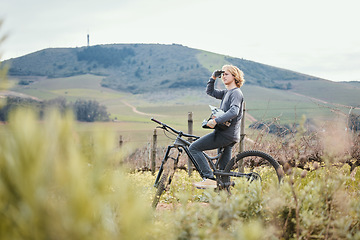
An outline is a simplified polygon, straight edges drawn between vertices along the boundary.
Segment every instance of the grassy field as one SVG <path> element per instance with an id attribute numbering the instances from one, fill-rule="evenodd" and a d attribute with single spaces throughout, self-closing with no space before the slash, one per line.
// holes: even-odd
<path id="1" fill-rule="evenodd" d="M 314 98 L 321 99 L 329 103 L 342 104 L 347 105 L 351 105 L 355 107 L 359 107 L 360 97 L 359 91 L 359 87 L 350 84 L 338 83 L 325 80 L 321 81 L 312 81 L 311 80 L 302 82 L 296 81 L 292 81 L 291 83 L 294 89 L 294 92 L 310 96 Z"/>
<path id="2" fill-rule="evenodd" d="M 148 94 L 142 94 L 135 95 L 101 87 L 102 76 L 86 75 L 73 77 L 48 79 L 42 78 L 25 87 L 15 83 L 20 79 L 11 78 L 15 84 L 11 90 L 43 99 L 50 99 L 58 97 L 64 97 L 69 101 L 73 102 L 80 98 L 96 100 L 107 107 L 112 119 L 116 119 L 119 126 L 123 125 L 128 130 L 142 129 L 142 125 L 154 126 L 150 123 L 150 118 L 154 117 L 160 120 L 186 130 L 188 113 L 193 112 L 194 126 L 195 132 L 203 133 L 200 127 L 202 121 L 210 115 L 208 104 L 218 106 L 220 102 L 206 95 L 203 90 L 189 89 L 182 90 L 180 89 Z M 327 94 L 320 95 L 321 81 L 308 81 L 303 85 L 293 82 L 294 90 L 288 91 L 266 88 L 245 84 L 242 88 L 245 97 L 247 113 L 257 120 L 272 120 L 276 117 L 282 123 L 297 123 L 302 116 L 313 119 L 330 120 L 337 117 L 332 111 L 334 107 L 346 114 L 350 109 L 338 105 L 334 105 L 316 98 L 331 99 Z M 205 52 L 197 57 L 203 60 L 205 65 L 212 69 L 212 63 L 217 62 L 221 65 L 225 63 L 224 58 L 218 55 Z M 337 95 L 342 103 L 347 104 L 358 99 L 358 95 L 354 95 L 357 89 L 351 91 L 346 94 L 340 94 L 341 87 Z M 334 83 L 327 86 L 326 92 L 335 91 L 340 85 Z M 309 92 L 314 94 L 313 98 L 302 95 Z M 132 122 L 131 129 L 127 126 L 127 122 Z M 211 62 L 205 63 L 211 56 Z M 251 123 L 248 118 L 246 126 Z M 204 88 L 207 81 L 204 79 Z"/>
<path id="3" fill-rule="evenodd" d="M 223 65 L 230 64 L 230 63 L 225 60 L 225 56 L 223 55 L 213 53 L 211 52 L 203 51 L 200 53 L 196 55 L 198 56 L 196 56 L 199 62 L 203 66 L 211 72 L 215 70 L 213 69 L 220 69 Z"/>
<path id="4" fill-rule="evenodd" d="M 320 103 L 305 96 L 297 95 L 292 92 L 274 89 L 269 89 L 256 86 L 244 86 L 243 90 L 246 100 L 246 107 L 248 110 L 249 114 L 253 115 L 256 119 L 270 119 L 276 117 L 280 118 L 282 122 L 289 123 L 298 122 L 299 119 L 303 114 L 309 118 L 328 118 L 334 116 L 329 109 L 323 106 L 326 104 L 318 104 Z"/>

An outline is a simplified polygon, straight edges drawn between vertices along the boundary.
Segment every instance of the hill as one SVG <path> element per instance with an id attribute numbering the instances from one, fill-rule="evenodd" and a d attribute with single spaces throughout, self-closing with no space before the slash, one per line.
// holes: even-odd
<path id="1" fill-rule="evenodd" d="M 234 64 L 244 71 L 247 84 L 257 85 L 270 88 L 287 89 L 293 88 L 289 81 L 320 80 L 319 78 L 247 60 L 212 53 L 175 44 L 171 45 L 151 44 L 113 44 L 111 45 L 99 45 L 90 47 L 46 49 L 17 58 L 5 61 L 10 64 L 9 74 L 13 76 L 45 76 L 49 78 L 67 77 L 88 74 L 104 76 L 102 86 L 117 90 L 125 91 L 133 93 L 141 93 L 157 91 L 166 89 L 187 88 L 202 88 L 204 79 L 208 79 L 213 70 L 220 68 L 224 64 Z"/>
<path id="2" fill-rule="evenodd" d="M 325 119 L 334 118 L 334 109 L 347 114 L 352 106 L 358 108 L 360 100 L 360 88 L 358 84 L 341 83 L 333 82 L 304 74 L 246 60 L 222 55 L 177 45 L 143 44 L 114 44 L 90 47 L 46 49 L 17 58 L 5 62 L 10 64 L 9 78 L 14 84 L 10 93 L 5 94 L 29 96 L 41 99 L 51 99 L 59 97 L 63 97 L 70 101 L 75 101 L 79 98 L 88 99 L 94 99 L 107 106 L 112 118 L 120 121 L 144 123 L 148 124 L 150 116 L 158 115 L 165 121 L 176 124 L 183 124 L 186 120 L 188 111 L 194 112 L 194 121 L 198 123 L 209 115 L 208 104 L 219 105 L 218 101 L 209 98 L 204 92 L 205 85 L 213 70 L 230 63 L 238 66 L 244 71 L 246 82 L 242 88 L 245 98 L 247 111 L 257 120 L 275 118 L 281 118 L 282 122 L 297 123 L 303 114 L 312 119 L 317 118 Z M 222 83 L 217 86 L 222 88 Z M 356 109 L 352 112 L 360 112 Z"/>

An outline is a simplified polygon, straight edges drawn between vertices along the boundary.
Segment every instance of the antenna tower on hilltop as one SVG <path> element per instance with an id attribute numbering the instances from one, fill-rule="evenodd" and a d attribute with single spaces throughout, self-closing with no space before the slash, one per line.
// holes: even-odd
<path id="1" fill-rule="evenodd" d="M 87 47 L 89 47 L 89 34 L 87 34 Z"/>

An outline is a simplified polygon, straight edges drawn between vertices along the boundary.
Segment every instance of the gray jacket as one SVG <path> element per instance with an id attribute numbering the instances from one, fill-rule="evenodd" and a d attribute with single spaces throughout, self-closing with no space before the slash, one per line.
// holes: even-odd
<path id="1" fill-rule="evenodd" d="M 240 125 L 243 113 L 243 96 L 242 92 L 240 88 L 236 88 L 229 90 L 223 90 L 215 89 L 214 84 L 215 86 L 215 80 L 211 78 L 210 79 L 207 84 L 206 93 L 211 96 L 217 99 L 221 99 L 220 109 L 221 109 L 226 113 L 220 117 L 216 118 L 216 122 L 219 124 L 224 123 L 230 120 L 231 124 L 230 127 L 226 129 L 222 129 L 215 127 L 215 132 L 220 135 L 237 143 L 240 139 Z"/>

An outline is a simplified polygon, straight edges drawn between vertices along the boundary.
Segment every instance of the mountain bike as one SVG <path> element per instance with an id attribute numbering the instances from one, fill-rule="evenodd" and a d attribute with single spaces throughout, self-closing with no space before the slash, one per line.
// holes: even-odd
<path id="1" fill-rule="evenodd" d="M 271 166 L 274 170 L 276 180 L 281 183 L 283 176 L 283 171 L 281 166 L 273 157 L 266 153 L 260 151 L 252 150 L 246 151 L 236 154 L 236 156 L 231 159 L 223 170 L 219 169 L 219 162 L 223 153 L 223 149 L 219 149 L 217 156 L 210 156 L 204 152 L 203 153 L 207 160 L 214 174 L 217 184 L 217 189 L 221 190 L 225 189 L 230 191 L 230 187 L 235 185 L 233 178 L 244 177 L 250 181 L 261 180 L 261 176 L 255 172 L 248 172 L 248 173 L 239 171 L 238 164 L 239 161 L 255 163 L 259 165 L 263 165 L 265 164 Z M 152 204 L 153 208 L 156 208 L 164 191 L 169 189 L 181 155 L 185 152 L 202 178 L 203 177 L 198 165 L 191 153 L 190 153 L 189 148 L 191 141 L 195 141 L 201 137 L 184 133 L 175 129 L 168 125 L 153 118 L 151 120 L 160 125 L 157 128 L 163 129 L 166 136 L 166 131 L 176 137 L 173 143 L 167 147 L 166 151 L 160 166 L 154 185 L 157 189 Z M 175 153 L 175 157 L 172 157 L 173 153 Z"/>

